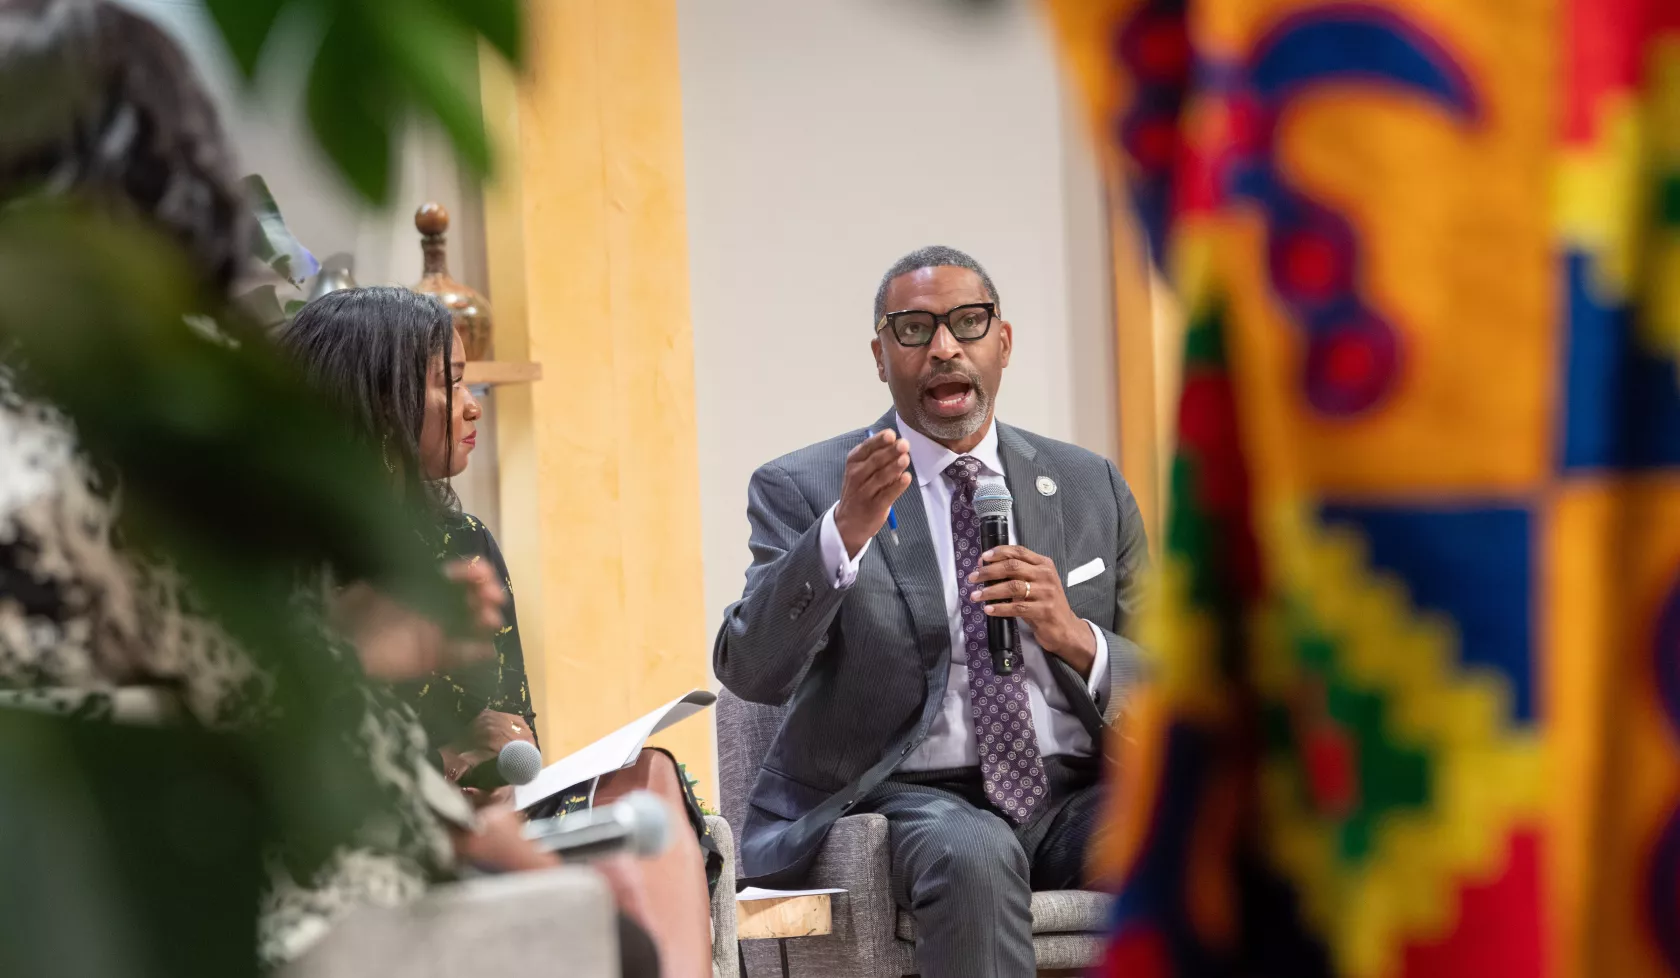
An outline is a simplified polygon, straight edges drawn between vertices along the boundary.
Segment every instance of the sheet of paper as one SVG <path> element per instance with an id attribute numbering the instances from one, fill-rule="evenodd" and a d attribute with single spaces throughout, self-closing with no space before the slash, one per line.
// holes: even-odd
<path id="1" fill-rule="evenodd" d="M 838 894 L 848 892 L 842 888 L 827 888 L 796 890 L 774 890 L 755 887 L 748 887 L 739 891 L 736 896 L 737 902 L 777 899 L 785 899 L 810 896 Z"/>
<path id="2" fill-rule="evenodd" d="M 717 698 L 710 691 L 694 690 L 668 703 L 545 768 L 528 784 L 515 787 L 515 807 L 523 810 L 554 794 L 633 764 L 649 737 L 711 706 Z"/>
<path id="3" fill-rule="evenodd" d="M 660 718 L 647 736 L 659 733 L 681 721 L 710 707 L 716 700 L 715 694 L 705 691 L 695 691 L 668 704 Z"/>

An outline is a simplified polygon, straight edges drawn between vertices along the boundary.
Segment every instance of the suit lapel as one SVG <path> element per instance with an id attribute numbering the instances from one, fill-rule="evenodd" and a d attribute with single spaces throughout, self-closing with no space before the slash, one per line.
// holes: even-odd
<path id="1" fill-rule="evenodd" d="M 1059 573 L 1063 572 L 1067 560 L 1061 497 L 1059 492 L 1047 495 L 1040 491 L 1041 478 L 1051 480 L 1044 485 L 1060 485 L 1059 476 L 1044 461 L 1033 446 L 1014 429 L 999 424 L 999 448 L 1008 487 L 1013 499 L 1017 539 L 1021 545 L 1054 561 Z"/>
<path id="2" fill-rule="evenodd" d="M 999 424 L 1000 456 L 1005 468 L 1005 476 L 1013 501 L 1017 540 L 1022 546 L 1051 559 L 1064 581 L 1068 565 L 1060 475 L 1017 430 Z M 1093 737 L 1098 751 L 1102 749 L 1102 717 L 1090 695 L 1086 680 L 1061 658 L 1047 654 L 1052 674 L 1076 714 Z M 1040 487 L 1053 490 L 1047 496 Z"/>
<path id="3" fill-rule="evenodd" d="M 912 462 L 912 482 L 895 503 L 899 541 L 895 545 L 886 527 L 875 536 L 872 548 L 882 554 L 898 589 L 908 606 L 917 630 L 917 647 L 925 664 L 931 667 L 943 662 L 947 668 L 950 656 L 950 637 L 942 581 L 917 476 Z M 896 412 L 890 411 L 873 427 L 877 431 L 896 426 Z"/>
<path id="4" fill-rule="evenodd" d="M 943 689 L 950 661 L 950 637 L 942 580 L 917 477 L 912 465 L 912 483 L 896 502 L 899 542 L 895 545 L 884 527 L 871 546 L 881 553 L 917 629 L 917 648 L 930 675 L 929 689 Z M 999 424 L 1000 456 L 1014 504 L 1017 539 L 1026 547 L 1053 560 L 1062 575 L 1067 561 L 1061 494 L 1044 495 L 1038 488 L 1041 475 L 1060 486 L 1059 474 L 1043 460 L 1034 447 L 1014 429 Z M 1063 660 L 1050 655 L 1052 673 L 1077 714 L 1100 744 L 1103 721 L 1083 681 Z M 925 727 L 941 698 L 929 695 L 920 726 Z M 890 411 L 873 426 L 876 431 L 896 424 L 896 414 Z"/>

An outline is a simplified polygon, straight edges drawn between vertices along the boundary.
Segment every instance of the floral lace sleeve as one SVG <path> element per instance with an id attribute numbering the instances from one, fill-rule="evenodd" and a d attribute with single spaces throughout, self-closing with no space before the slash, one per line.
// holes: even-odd
<path id="1" fill-rule="evenodd" d="M 504 625 L 494 639 L 495 653 L 493 659 L 446 673 L 439 672 L 411 689 L 410 696 L 433 743 L 441 745 L 454 742 L 465 727 L 485 709 L 524 717 L 530 730 L 536 731 L 535 716 L 521 645 L 511 577 L 494 537 L 483 523 L 469 514 L 450 514 L 439 543 L 439 560 L 488 561 L 507 591 L 507 602 L 503 608 Z"/>

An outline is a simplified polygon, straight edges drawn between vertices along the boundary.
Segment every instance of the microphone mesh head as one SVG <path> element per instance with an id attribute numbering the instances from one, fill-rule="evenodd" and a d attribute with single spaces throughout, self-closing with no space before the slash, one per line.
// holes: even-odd
<path id="1" fill-rule="evenodd" d="M 1008 518 L 1012 504 L 1012 497 L 1005 485 L 993 483 L 987 483 L 976 487 L 973 502 L 976 515 L 980 518 L 999 516 Z"/>
<path id="2" fill-rule="evenodd" d="M 542 769 L 542 757 L 537 747 L 529 742 L 520 740 L 508 742 L 499 753 L 497 761 L 497 771 L 509 785 L 524 785 L 533 780 Z"/>

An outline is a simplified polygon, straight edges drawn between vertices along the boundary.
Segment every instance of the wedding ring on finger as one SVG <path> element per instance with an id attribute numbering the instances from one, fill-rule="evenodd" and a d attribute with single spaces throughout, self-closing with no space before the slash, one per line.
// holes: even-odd
<path id="1" fill-rule="evenodd" d="M 1023 600 L 1030 600 L 1031 586 L 1031 582 L 1025 582 L 1025 591 L 1023 595 Z"/>

